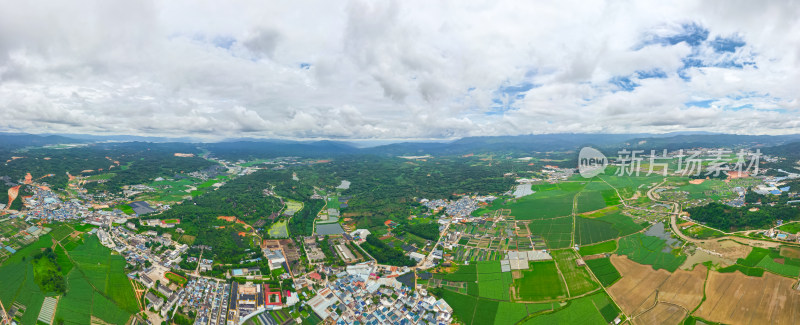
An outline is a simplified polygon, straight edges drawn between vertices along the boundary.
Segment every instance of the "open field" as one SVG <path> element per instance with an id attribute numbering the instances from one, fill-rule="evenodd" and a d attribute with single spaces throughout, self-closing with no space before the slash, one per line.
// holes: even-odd
<path id="1" fill-rule="evenodd" d="M 617 254 L 626 255 L 632 260 L 638 263 L 650 265 L 657 269 L 665 269 L 671 271 L 676 270 L 685 260 L 687 256 L 678 256 L 674 255 L 670 252 L 664 252 L 667 243 L 662 239 L 652 236 L 648 236 L 641 233 L 639 233 L 620 239 Z"/>
<path id="2" fill-rule="evenodd" d="M 608 241 L 596 244 L 584 246 L 581 246 L 578 251 L 580 255 L 585 256 L 598 254 L 603 253 L 609 253 L 614 251 L 617 249 L 617 245 L 616 241 Z"/>
<path id="3" fill-rule="evenodd" d="M 608 286 L 612 284 L 622 277 L 620 274 L 611 262 L 609 258 L 604 257 L 590 260 L 586 260 L 587 265 L 598 279 L 603 286 Z"/>
<path id="4" fill-rule="evenodd" d="M 498 205 L 492 205 L 493 210 L 495 208 L 511 209 L 511 215 L 518 220 L 526 220 L 545 219 L 571 215 L 572 213 L 572 202 L 574 197 L 579 189 L 575 189 L 569 188 L 569 190 L 555 189 L 549 188 L 541 191 L 541 188 L 533 187 L 537 192 L 531 195 L 526 196 L 509 203 Z M 558 186 L 568 186 L 563 183 Z"/>
<path id="5" fill-rule="evenodd" d="M 529 227 L 531 234 L 543 237 L 547 245 L 547 247 L 553 249 L 569 247 L 572 237 L 572 229 L 573 217 L 562 217 L 553 219 L 533 220 L 530 222 Z"/>
<path id="6" fill-rule="evenodd" d="M 605 208 L 607 205 L 606 199 L 601 191 L 583 191 L 578 194 L 577 213 L 582 213 L 586 212 L 593 211 Z M 609 191 L 613 193 L 613 189 Z"/>
<path id="7" fill-rule="evenodd" d="M 612 263 L 623 277 L 607 290 L 615 299 L 626 314 L 635 314 L 644 310 L 655 302 L 654 292 L 671 274 L 664 270 L 653 271 L 653 268 L 647 265 L 642 265 L 628 259 L 626 257 L 614 255 L 610 258 Z M 648 300 L 651 304 L 647 305 Z"/>
<path id="8" fill-rule="evenodd" d="M 578 245 L 588 245 L 599 242 L 605 241 L 619 237 L 620 232 L 610 223 L 595 219 L 584 218 L 579 216 L 580 217 L 575 217 L 575 237 L 574 242 Z"/>
<path id="9" fill-rule="evenodd" d="M 737 272 L 731 273 L 724 273 L 710 272 L 706 286 L 706 299 L 693 315 L 715 322 L 735 324 L 796 324 L 800 313 L 800 291 L 792 289 L 795 280 L 790 279 L 767 273 L 762 277 L 749 277 Z"/>
<path id="10" fill-rule="evenodd" d="M 602 292 L 568 301 L 567 306 L 556 310 L 555 312 L 547 313 L 530 319 L 524 323 L 525 325 L 538 324 L 606 324 L 611 322 L 617 317 L 619 313 L 617 308 L 605 293 Z"/>
<path id="11" fill-rule="evenodd" d="M 529 304 L 523 303 L 499 302 L 496 315 L 495 316 L 494 324 L 497 325 L 514 324 L 530 314 L 534 314 L 554 309 L 554 303 L 542 303 L 538 304 L 534 303 Z"/>
<path id="12" fill-rule="evenodd" d="M 276 222 L 272 225 L 268 231 L 269 236 L 272 238 L 288 238 L 288 232 L 287 223 L 285 220 L 281 220 L 277 222 Z"/>
<path id="13" fill-rule="evenodd" d="M 676 324 L 681 320 L 703 300 L 703 285 L 706 279 L 707 269 L 702 265 L 697 265 L 693 271 L 679 270 L 671 274 L 663 270 L 654 270 L 649 266 L 636 263 L 620 256 L 612 256 L 612 262 L 622 275 L 622 279 L 609 288 L 609 293 L 616 298 L 625 312 L 632 316 L 635 324 Z"/>
<path id="14" fill-rule="evenodd" d="M 510 300 L 510 286 L 513 282 L 512 276 L 511 272 L 501 272 L 500 262 L 496 261 L 485 261 L 481 262 L 477 262 L 477 275 L 479 292 L 479 296 L 491 299 L 504 300 Z"/>
<path id="15" fill-rule="evenodd" d="M 519 300 L 528 301 L 536 301 L 553 299 L 566 296 L 566 290 L 564 287 L 564 283 L 557 269 L 554 261 L 543 261 L 541 262 L 530 262 L 530 269 L 520 271 L 523 277 L 514 280 L 514 289 Z"/>
<path id="16" fill-rule="evenodd" d="M 173 282 L 182 286 L 182 285 L 186 284 L 188 280 L 184 277 L 174 273 L 170 272 L 166 272 L 164 276 L 166 276 L 164 277 L 172 282 Z"/>
<path id="17" fill-rule="evenodd" d="M 593 279 L 586 269 L 586 266 L 577 266 L 576 260 L 579 258 L 572 249 L 567 249 L 565 250 L 556 250 L 550 252 L 557 264 L 559 269 L 567 283 L 568 290 L 570 296 L 578 296 L 599 288 L 598 285 Z"/>

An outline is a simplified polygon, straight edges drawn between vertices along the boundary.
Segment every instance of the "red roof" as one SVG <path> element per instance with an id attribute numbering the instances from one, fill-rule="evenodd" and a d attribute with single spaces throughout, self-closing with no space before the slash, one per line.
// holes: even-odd
<path id="1" fill-rule="evenodd" d="M 316 280 L 321 280 L 321 275 L 316 272 L 314 272 L 309 274 L 308 273 L 308 277 Z"/>

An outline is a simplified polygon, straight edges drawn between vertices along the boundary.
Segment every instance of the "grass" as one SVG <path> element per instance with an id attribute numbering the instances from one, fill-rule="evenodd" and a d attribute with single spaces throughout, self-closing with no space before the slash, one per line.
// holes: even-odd
<path id="1" fill-rule="evenodd" d="M 288 231 L 287 224 L 286 220 L 280 220 L 272 225 L 268 231 L 269 236 L 272 238 L 288 238 Z"/>
<path id="2" fill-rule="evenodd" d="M 593 259 L 585 261 L 587 265 L 591 270 L 603 286 L 609 286 L 621 278 L 621 276 L 617 269 L 614 267 L 609 258 L 605 257 L 603 258 Z"/>
<path id="3" fill-rule="evenodd" d="M 494 321 L 494 325 L 514 324 L 531 314 L 533 314 L 554 309 L 553 303 L 521 303 L 499 302 Z"/>
<path id="4" fill-rule="evenodd" d="M 785 232 L 793 234 L 800 232 L 800 222 L 791 222 L 793 223 L 788 223 L 780 226 L 778 229 Z"/>
<path id="5" fill-rule="evenodd" d="M 131 207 L 127 204 L 121 204 L 123 205 L 118 205 L 114 207 L 118 209 L 119 209 L 124 213 L 127 215 L 131 215 L 135 214 L 135 212 L 132 207 Z"/>
<path id="6" fill-rule="evenodd" d="M 449 281 L 458 282 L 473 282 L 477 280 L 476 266 L 473 264 L 469 265 L 460 265 L 455 272 L 451 273 L 443 274 L 434 274 L 435 277 L 444 279 Z"/>
<path id="7" fill-rule="evenodd" d="M 680 229 L 683 233 L 690 237 L 698 239 L 705 239 L 716 238 L 724 236 L 724 233 L 701 225 L 694 225 L 685 229 Z"/>
<path id="8" fill-rule="evenodd" d="M 578 296 L 596 289 L 599 287 L 588 272 L 585 267 L 577 266 L 576 260 L 579 258 L 571 248 L 566 250 L 558 250 L 550 252 L 557 264 L 559 269 L 567 283 L 570 296 Z"/>
<path id="9" fill-rule="evenodd" d="M 529 301 L 534 301 L 554 299 L 566 296 L 566 291 L 562 280 L 559 274 L 554 261 L 543 261 L 541 262 L 530 262 L 530 269 L 521 271 L 522 278 L 514 280 L 514 284 L 517 294 L 522 300 Z"/>
<path id="10" fill-rule="evenodd" d="M 648 236 L 641 233 L 638 233 L 633 235 L 620 239 L 619 244 L 618 254 L 625 255 L 630 259 L 641 264 L 651 265 L 656 269 L 665 269 L 673 273 L 686 259 L 686 256 L 677 256 L 670 253 L 662 252 L 667 243 L 658 237 Z"/>
<path id="11" fill-rule="evenodd" d="M 172 282 L 173 282 L 182 286 L 186 284 L 188 281 L 186 278 L 179 275 L 171 272 L 168 272 L 163 276 Z"/>
<path id="12" fill-rule="evenodd" d="M 617 248 L 617 242 L 612 240 L 613 241 L 608 241 L 596 244 L 584 246 L 580 247 L 578 252 L 581 256 L 596 255 L 594 254 L 609 253 L 614 252 Z"/>

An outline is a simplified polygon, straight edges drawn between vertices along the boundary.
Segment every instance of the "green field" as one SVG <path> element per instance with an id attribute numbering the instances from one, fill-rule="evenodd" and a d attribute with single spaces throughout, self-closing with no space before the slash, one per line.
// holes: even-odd
<path id="1" fill-rule="evenodd" d="M 619 309 L 603 291 L 595 294 L 568 301 L 567 305 L 553 312 L 534 317 L 525 322 L 526 325 L 533 324 L 533 325 L 540 324 L 546 325 L 555 324 L 607 324 L 612 322 L 619 314 Z"/>
<path id="2" fill-rule="evenodd" d="M 0 268 L 0 299 L 4 306 L 11 306 L 16 302 L 27 307 L 26 311 L 21 318 L 22 324 L 35 324 L 45 295 L 41 290 L 39 286 L 35 283 L 33 266 L 30 262 L 33 256 L 42 248 L 48 247 L 52 244 L 50 235 L 46 235 L 30 245 L 19 250 L 8 259 Z"/>
<path id="3" fill-rule="evenodd" d="M 477 262 L 478 295 L 485 298 L 501 300 L 510 300 L 510 286 L 513 282 L 512 276 L 511 272 L 501 272 L 500 261 L 484 261 L 482 262 Z"/>
<path id="4" fill-rule="evenodd" d="M 730 266 L 716 270 L 720 273 L 732 273 L 738 271 L 748 276 L 754 276 L 761 277 L 765 273 L 764 269 L 753 267 L 744 266 L 739 264 L 735 264 Z"/>
<path id="5" fill-rule="evenodd" d="M 737 260 L 737 263 L 746 267 L 758 267 L 776 274 L 793 278 L 797 278 L 800 273 L 800 260 L 781 256 L 778 250 L 774 250 L 754 247 L 750 253 L 746 258 Z M 744 274 L 747 270 L 752 274 L 757 274 L 757 271 L 743 269 L 745 270 L 740 269 Z"/>
<path id="6" fill-rule="evenodd" d="M 449 281 L 458 282 L 473 282 L 477 280 L 476 266 L 473 264 L 470 265 L 460 265 L 456 271 L 452 273 L 442 274 L 435 274 L 434 277 L 441 278 Z"/>
<path id="7" fill-rule="evenodd" d="M 115 206 L 115 208 L 119 209 L 124 213 L 127 215 L 131 215 L 135 214 L 135 212 L 132 207 L 131 207 L 127 204 L 123 204 Z"/>
<path id="8" fill-rule="evenodd" d="M 579 216 L 575 218 L 575 237 L 574 242 L 578 245 L 587 245 L 600 242 L 607 241 L 611 239 L 618 238 L 620 233 L 611 223 L 606 222 L 595 219 L 590 219 Z"/>
<path id="9" fill-rule="evenodd" d="M 472 324 L 475 313 L 475 309 L 477 305 L 478 299 L 472 296 L 461 294 L 448 290 L 443 290 L 443 298 L 453 310 L 454 317 L 465 324 Z"/>
<path id="10" fill-rule="evenodd" d="M 179 275 L 171 272 L 167 272 L 166 274 L 165 272 L 165 278 L 177 284 L 182 285 L 186 284 L 188 280 L 186 278 Z"/>
<path id="11" fill-rule="evenodd" d="M 73 228 L 66 224 L 61 224 L 52 228 L 54 229 L 48 235 L 52 236 L 55 240 L 60 241 L 70 234 L 74 231 Z"/>
<path id="12" fill-rule="evenodd" d="M 609 286 L 621 278 L 620 274 L 610 261 L 610 258 L 604 257 L 585 261 L 587 265 L 591 270 L 603 286 Z"/>
<path id="13" fill-rule="evenodd" d="M 581 246 L 578 251 L 580 255 L 585 256 L 613 252 L 617 249 L 617 245 L 616 241 L 612 240 L 596 244 L 591 245 Z"/>
<path id="14" fill-rule="evenodd" d="M 642 176 L 647 173 L 641 173 L 638 177 L 633 175 L 629 176 L 626 175 L 620 176 L 615 175 L 616 168 L 612 166 L 609 166 L 604 174 L 599 175 L 598 177 L 605 181 L 618 190 L 623 197 L 627 199 L 634 195 L 637 190 L 644 196 L 644 194 L 649 187 L 653 184 L 657 184 L 663 180 L 663 176 L 654 174 L 649 176 Z"/>
<path id="15" fill-rule="evenodd" d="M 286 220 L 281 220 L 277 222 L 276 222 L 272 225 L 268 231 L 269 236 L 272 238 L 288 238 L 288 231 L 287 224 Z"/>
<path id="16" fill-rule="evenodd" d="M 541 304 L 533 303 L 521 303 L 499 302 L 494 321 L 494 325 L 514 324 L 531 314 L 539 313 L 545 311 L 554 309 L 553 303 L 539 303 Z"/>
<path id="17" fill-rule="evenodd" d="M 666 245 L 665 241 L 657 237 L 644 235 L 641 232 L 633 235 L 620 239 L 617 253 L 621 255 L 626 255 L 630 259 L 640 264 L 652 265 L 656 269 L 665 269 L 673 273 L 686 259 L 686 256 L 677 256 L 669 252 L 661 252 Z"/>
<path id="18" fill-rule="evenodd" d="M 704 226 L 698 225 L 694 225 L 685 229 L 681 229 L 681 232 L 690 237 L 700 239 L 705 239 L 716 238 L 724 236 L 725 234 L 721 232 Z"/>
<path id="19" fill-rule="evenodd" d="M 605 208 L 607 205 L 606 199 L 601 191 L 583 191 L 578 194 L 577 213 L 582 213 L 586 212 L 593 211 Z M 610 191 L 613 193 L 613 190 Z"/>
<path id="20" fill-rule="evenodd" d="M 518 296 L 525 301 L 536 301 L 554 299 L 561 297 L 565 297 L 567 293 L 562 279 L 558 272 L 554 261 L 542 261 L 540 262 L 531 262 L 529 270 L 522 270 L 522 278 L 514 280 L 514 286 Z"/>
<path id="21" fill-rule="evenodd" d="M 567 283 L 568 290 L 570 296 L 578 296 L 596 289 L 599 287 L 588 272 L 585 266 L 577 266 L 576 260 L 579 258 L 572 249 L 567 249 L 565 250 L 556 250 L 550 252 L 557 264 L 560 271 Z"/>
<path id="22" fill-rule="evenodd" d="M 785 232 L 793 234 L 800 232 L 800 222 L 791 222 L 793 223 L 788 223 L 780 226 L 778 229 Z"/>
<path id="23" fill-rule="evenodd" d="M 529 227 L 531 234 L 538 235 L 543 237 L 548 247 L 553 249 L 569 247 L 572 239 L 573 217 L 562 217 L 564 218 L 547 219 L 531 220 Z"/>

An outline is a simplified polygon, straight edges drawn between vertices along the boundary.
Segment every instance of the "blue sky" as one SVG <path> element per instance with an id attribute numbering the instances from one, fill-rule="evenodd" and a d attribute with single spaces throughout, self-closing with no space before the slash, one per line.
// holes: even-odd
<path id="1" fill-rule="evenodd" d="M 528 3 L 516 1 L 314 1 L 310 3 L 247 1 L 198 3 L 194 1 L 105 3 L 80 0 L 64 4 L 37 0 L 20 3 L 0 2 L 0 130 L 30 132 L 140 134 L 166 136 L 366 139 L 431 139 L 469 136 L 569 132 L 645 132 L 702 131 L 755 134 L 799 133 L 800 32 L 800 6 L 795 2 L 680 1 L 670 2 L 555 1 Z"/>

